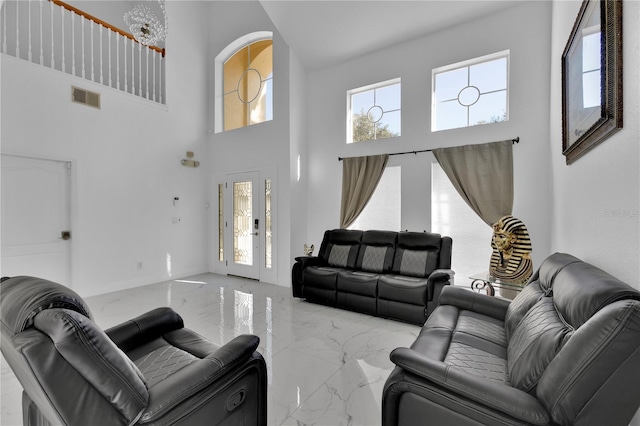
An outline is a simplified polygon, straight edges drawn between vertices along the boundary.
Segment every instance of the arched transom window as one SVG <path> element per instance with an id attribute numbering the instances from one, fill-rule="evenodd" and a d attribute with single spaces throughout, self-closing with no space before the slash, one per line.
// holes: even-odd
<path id="1" fill-rule="evenodd" d="M 267 121 L 272 120 L 273 99 L 273 44 L 271 39 L 252 41 L 235 52 L 224 62 L 223 71 L 223 89 L 224 97 L 223 106 L 225 131 Z"/>

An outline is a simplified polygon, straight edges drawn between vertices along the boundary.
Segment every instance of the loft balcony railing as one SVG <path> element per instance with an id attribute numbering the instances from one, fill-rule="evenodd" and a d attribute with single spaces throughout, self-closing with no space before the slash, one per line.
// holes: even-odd
<path id="1" fill-rule="evenodd" d="M 101 84 L 161 104 L 166 104 L 165 85 L 165 50 L 155 46 L 146 46 L 136 41 L 132 35 L 87 13 L 59 0 L 16 0 L 4 1 L 0 15 L 0 22 L 2 26 L 0 33 L 2 53 Z"/>

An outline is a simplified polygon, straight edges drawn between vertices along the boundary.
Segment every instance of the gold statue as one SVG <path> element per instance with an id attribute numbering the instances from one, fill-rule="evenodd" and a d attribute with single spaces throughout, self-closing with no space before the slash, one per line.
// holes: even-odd
<path id="1" fill-rule="evenodd" d="M 532 246 L 528 230 L 522 221 L 510 215 L 507 215 L 499 219 L 493 226 L 494 231 L 491 244 L 493 249 L 490 264 L 490 275 L 496 278 L 509 281 L 518 284 L 525 284 L 529 279 L 534 271 L 530 254 L 532 250 Z"/>

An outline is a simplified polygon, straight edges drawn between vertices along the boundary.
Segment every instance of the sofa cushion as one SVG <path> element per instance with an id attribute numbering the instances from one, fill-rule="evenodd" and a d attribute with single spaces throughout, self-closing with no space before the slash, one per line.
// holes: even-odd
<path id="1" fill-rule="evenodd" d="M 377 293 L 377 286 L 379 275 L 374 273 L 355 271 L 342 271 L 338 273 L 337 282 L 337 287 L 338 291 L 355 294 L 373 297 L 376 297 Z"/>
<path id="2" fill-rule="evenodd" d="M 323 288 L 328 289 L 335 290 L 336 288 L 337 275 L 342 269 L 338 268 L 312 266 L 305 269 L 303 273 L 304 275 L 304 282 L 305 287 Z"/>
<path id="3" fill-rule="evenodd" d="M 434 270 L 438 268 L 439 261 L 440 247 L 442 238 L 439 234 L 427 233 L 403 232 L 399 232 L 392 270 L 393 273 L 406 276 L 417 277 L 428 277 Z"/>
<path id="4" fill-rule="evenodd" d="M 551 297 L 543 297 L 526 314 L 515 329 L 508 343 L 509 375 L 513 386 L 524 391 L 532 393 L 535 389 L 540 378 L 549 364 L 564 345 L 574 330 L 566 325 L 559 317 Z"/>
<path id="5" fill-rule="evenodd" d="M 510 339 L 516 328 L 527 313 L 544 295 L 538 280 L 528 283 L 508 306 L 505 318 L 505 332 L 508 340 Z"/>
<path id="6" fill-rule="evenodd" d="M 389 231 L 366 231 L 363 233 L 361 245 L 356 264 L 356 269 L 368 272 L 383 273 L 389 273 L 393 263 L 397 236 L 397 232 Z"/>
<path id="7" fill-rule="evenodd" d="M 373 272 L 380 273 L 385 272 L 385 259 L 388 252 L 393 250 L 391 248 L 380 246 L 364 246 L 361 249 L 362 257 L 360 270 L 367 272 Z"/>
<path id="8" fill-rule="evenodd" d="M 640 293 L 606 272 L 590 264 L 582 262 L 569 264 L 558 273 L 553 288 L 553 299 L 563 320 L 576 329 L 580 327 L 602 308 L 619 300 L 633 299 L 640 300 Z"/>
<path id="9" fill-rule="evenodd" d="M 352 248 L 352 246 L 346 245 L 332 245 L 329 250 L 328 261 L 328 266 L 343 268 L 347 267 L 349 256 L 350 251 Z"/>
<path id="10" fill-rule="evenodd" d="M 363 231 L 355 230 L 335 229 L 326 231 L 319 251 L 318 256 L 325 264 L 340 267 L 345 267 L 351 269 L 355 267 L 359 247 L 362 239 Z M 334 252 L 335 245 L 340 247 Z"/>
<path id="11" fill-rule="evenodd" d="M 428 280 L 425 278 L 420 278 L 391 275 L 381 275 L 378 281 L 378 298 L 388 300 L 396 301 L 416 305 L 426 305 L 427 300 Z"/>

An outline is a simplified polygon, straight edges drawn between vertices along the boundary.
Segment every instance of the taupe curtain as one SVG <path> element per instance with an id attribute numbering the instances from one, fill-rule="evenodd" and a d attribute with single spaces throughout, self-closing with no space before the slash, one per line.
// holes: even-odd
<path id="1" fill-rule="evenodd" d="M 513 173 L 512 140 L 503 141 L 484 144 L 435 149 L 432 151 L 437 160 L 458 192 L 469 206 L 490 226 L 503 216 L 511 214 L 513 206 Z"/>
<path id="2" fill-rule="evenodd" d="M 344 229 L 351 225 L 359 215 L 367 204 L 379 182 L 388 161 L 388 154 L 380 155 L 361 157 L 343 158 L 342 194 L 340 218 L 340 227 Z"/>

